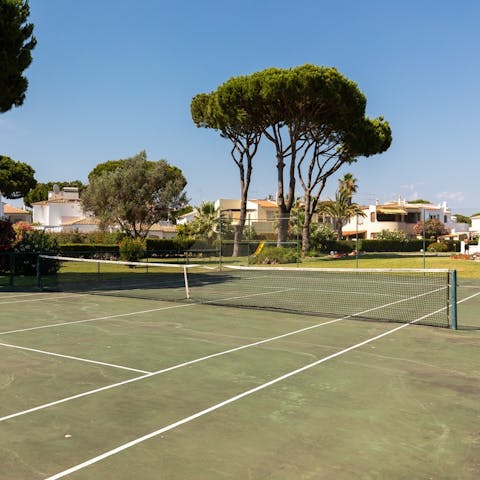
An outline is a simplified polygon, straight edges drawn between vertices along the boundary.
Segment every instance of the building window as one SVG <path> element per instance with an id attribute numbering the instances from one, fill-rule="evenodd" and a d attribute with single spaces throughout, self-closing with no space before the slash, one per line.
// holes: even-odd
<path id="1" fill-rule="evenodd" d="M 375 212 L 371 212 L 370 215 L 370 220 L 373 224 L 376 220 L 376 216 Z"/>

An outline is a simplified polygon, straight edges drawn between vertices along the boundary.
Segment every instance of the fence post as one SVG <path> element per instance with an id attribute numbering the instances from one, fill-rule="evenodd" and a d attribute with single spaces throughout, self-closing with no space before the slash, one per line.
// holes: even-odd
<path id="1" fill-rule="evenodd" d="M 36 259 L 36 284 L 37 288 L 41 289 L 41 259 L 40 254 L 37 254 Z"/>
<path id="2" fill-rule="evenodd" d="M 13 288 L 14 287 L 15 267 L 15 253 L 13 252 L 9 252 L 9 265 L 10 273 L 9 282 L 9 286 Z"/>
<path id="3" fill-rule="evenodd" d="M 457 330 L 457 273 L 455 269 L 450 272 L 450 279 L 449 277 L 450 284 L 450 288 L 451 318 L 451 329 Z"/>

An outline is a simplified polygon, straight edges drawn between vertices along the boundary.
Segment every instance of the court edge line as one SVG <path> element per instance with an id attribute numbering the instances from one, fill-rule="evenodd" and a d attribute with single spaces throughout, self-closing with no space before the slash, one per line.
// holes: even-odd
<path id="1" fill-rule="evenodd" d="M 0 417 L 0 422 L 19 416 L 30 413 L 86 396 L 137 381 L 146 378 L 200 362 L 212 358 L 269 342 L 283 338 L 325 325 L 331 324 L 373 311 L 405 301 L 405 298 L 395 302 L 363 311 L 353 315 L 349 315 L 294 331 L 288 333 L 262 340 L 249 344 L 213 354 L 170 367 L 138 377 L 99 388 L 42 405 L 2 417 Z M 422 319 L 435 314 L 446 309 L 444 306 L 443 308 L 421 317 L 415 321 L 419 321 Z M 419 295 L 416 297 L 424 296 L 425 293 Z"/>
<path id="2" fill-rule="evenodd" d="M 404 324 L 388 331 L 325 357 L 267 382 L 223 401 L 157 430 L 124 444 L 63 471 L 46 478 L 45 480 L 57 480 L 77 471 L 80 470 L 143 442 L 180 426 L 237 401 L 245 397 L 269 387 L 286 379 L 353 350 L 405 328 L 411 324 L 419 321 L 425 317 L 421 317 L 413 322 Z"/>
<path id="3" fill-rule="evenodd" d="M 145 374 L 151 373 L 153 372 L 133 368 L 110 363 L 87 359 L 79 357 L 61 354 L 37 349 L 4 343 L 0 343 L 0 347 L 4 347 L 22 350 L 29 351 L 42 354 L 64 358 L 89 363 L 121 369 Z"/>

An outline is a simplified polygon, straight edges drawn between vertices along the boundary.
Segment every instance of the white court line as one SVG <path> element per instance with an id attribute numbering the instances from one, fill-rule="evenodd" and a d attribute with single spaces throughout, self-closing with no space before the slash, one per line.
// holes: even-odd
<path id="1" fill-rule="evenodd" d="M 90 395 L 138 381 L 152 376 L 157 375 L 213 358 L 263 344 L 317 328 L 321 326 L 328 325 L 376 310 L 385 306 L 377 307 L 352 315 L 342 317 L 317 324 L 273 337 L 223 351 L 179 364 L 156 371 L 143 376 L 116 383 L 85 392 L 32 408 L 2 417 L 0 417 L 0 422 L 19 416 L 30 413 L 73 400 Z M 424 316 L 425 318 L 445 309 L 447 307 L 443 307 L 442 309 Z M 400 300 L 389 305 L 401 302 L 405 300 Z"/>
<path id="2" fill-rule="evenodd" d="M 28 351 L 39 353 L 47 355 L 89 363 L 91 363 L 99 365 L 112 367 L 125 370 L 133 371 L 139 373 L 147 374 L 152 372 L 128 367 L 115 364 L 98 361 L 72 356 L 31 348 L 9 344 L 4 343 L 0 343 L 0 346 L 10 348 Z"/>
<path id="3" fill-rule="evenodd" d="M 196 419 L 221 408 L 268 387 L 332 359 L 398 331 L 429 316 L 438 313 L 447 307 L 443 308 L 415 320 L 410 323 L 403 324 L 393 329 L 354 345 L 295 370 L 267 382 L 252 389 L 248 390 L 228 399 L 164 427 L 115 448 L 47 478 L 44 480 L 57 480 L 96 463 L 104 459 L 114 455 L 143 442 Z M 457 304 L 468 300 L 477 296 L 480 292 L 459 301 Z"/>
<path id="4" fill-rule="evenodd" d="M 135 382 L 146 378 L 164 373 L 213 358 L 270 342 L 313 329 L 322 326 L 334 323 L 345 319 L 346 317 L 340 318 L 317 324 L 284 334 L 262 340 L 230 349 L 205 356 L 169 367 L 137 377 L 113 384 L 102 387 L 52 402 L 2 417 L 0 417 L 0 422 L 29 413 L 40 410 L 72 400 L 87 396 L 96 393 Z"/>
<path id="5" fill-rule="evenodd" d="M 282 381 L 286 379 L 310 369 L 332 359 L 351 351 L 398 331 L 410 325 L 409 323 L 401 325 L 381 334 L 356 344 L 297 369 L 287 373 L 261 385 L 255 387 L 214 405 L 157 430 L 108 451 L 47 478 L 44 480 L 57 480 L 96 463 L 157 436 L 212 412 Z M 410 323 L 417 322 L 426 317 L 424 316 Z"/>

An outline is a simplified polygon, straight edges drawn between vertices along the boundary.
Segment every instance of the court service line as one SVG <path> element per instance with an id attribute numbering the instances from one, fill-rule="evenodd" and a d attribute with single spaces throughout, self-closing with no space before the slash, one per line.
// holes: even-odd
<path id="1" fill-rule="evenodd" d="M 377 307 L 352 315 L 346 316 L 320 323 L 273 337 L 223 351 L 185 362 L 150 373 L 145 375 L 95 389 L 38 406 L 22 411 L 2 417 L 0 417 L 0 422 L 16 417 L 51 407 L 63 403 L 80 398 L 135 382 L 146 378 L 164 373 L 203 361 L 238 351 L 270 342 L 310 330 L 326 325 L 332 324 L 344 320 L 376 310 L 386 306 Z M 443 307 L 442 309 L 424 316 L 422 319 L 435 314 L 447 307 Z M 390 305 L 404 301 L 403 299 L 396 302 L 392 302 Z"/>
<path id="2" fill-rule="evenodd" d="M 17 300 L 1 301 L 0 304 L 11 304 L 22 303 L 33 302 L 46 301 L 55 300 L 74 297 L 78 296 L 78 294 L 72 295 L 52 296 L 48 294 L 38 294 L 38 293 L 34 295 L 44 295 L 44 297 L 43 298 L 39 298 L 22 300 Z M 23 296 L 18 297 L 23 299 Z M 24 295 L 27 296 L 32 296 L 30 295 Z"/>
<path id="3" fill-rule="evenodd" d="M 4 343 L 0 343 L 0 347 L 4 347 L 22 350 L 29 351 L 42 354 L 73 360 L 105 366 L 112 367 L 125 370 L 132 371 L 139 373 L 147 374 L 152 372 L 114 364 L 73 356 L 56 353 L 37 349 Z"/>
<path id="4" fill-rule="evenodd" d="M 4 335 L 13 333 L 17 333 L 61 326 L 71 325 L 76 324 L 104 320 L 148 313 L 177 308 L 189 307 L 196 304 L 190 303 L 192 304 L 178 304 L 165 307 L 160 307 L 158 308 L 140 311 L 136 311 L 128 313 L 117 314 L 108 316 L 86 319 L 68 322 L 63 322 L 59 323 L 26 328 L 0 332 L 0 335 Z"/>
<path id="5" fill-rule="evenodd" d="M 57 480 L 96 463 L 155 437 L 217 410 L 264 389 L 319 365 L 330 360 L 396 332 L 431 315 L 431 314 L 421 317 L 410 323 L 403 324 L 388 331 L 356 344 L 297 369 L 289 372 L 270 381 L 241 393 L 193 414 L 178 421 L 131 441 L 126 443 L 58 473 L 45 479 L 46 480 Z M 437 313 L 444 309 L 440 309 L 432 313 Z"/>

